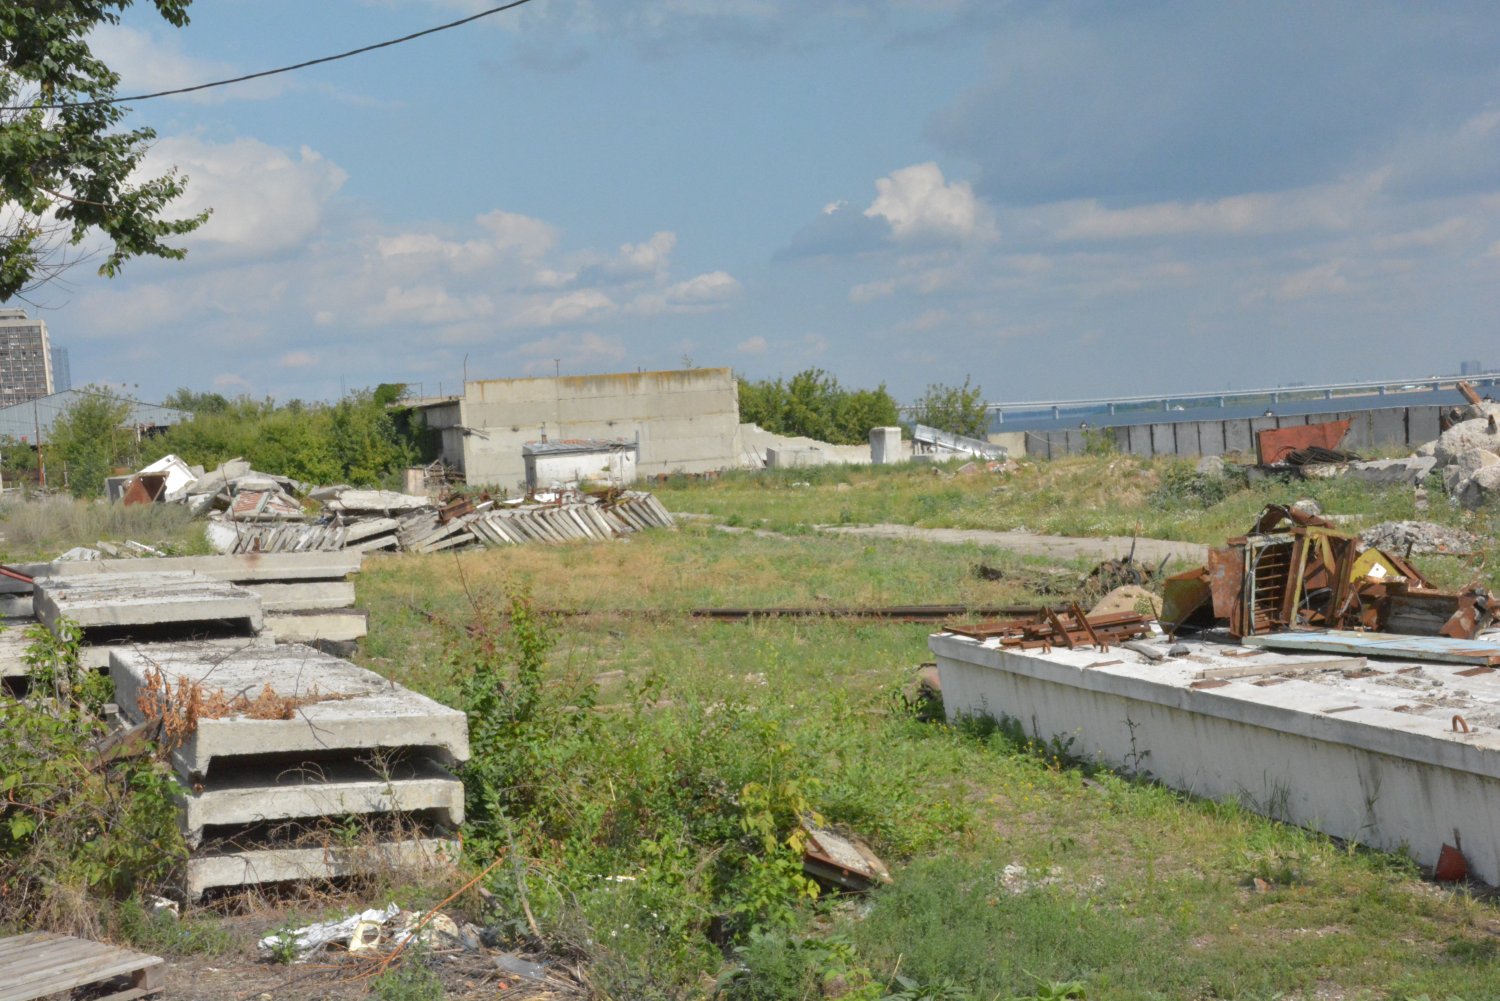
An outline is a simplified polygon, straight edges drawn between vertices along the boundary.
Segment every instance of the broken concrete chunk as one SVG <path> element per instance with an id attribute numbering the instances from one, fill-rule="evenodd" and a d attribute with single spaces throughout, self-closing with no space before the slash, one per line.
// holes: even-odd
<path id="1" fill-rule="evenodd" d="M 1418 457 L 1435 457 L 1437 446 L 1437 440 L 1435 439 L 1422 444 L 1417 447 L 1413 454 Z"/>
<path id="2" fill-rule="evenodd" d="M 1473 510 L 1493 500 L 1500 495 L 1500 464 L 1480 469 L 1460 484 L 1456 493 L 1460 505 L 1469 510 Z"/>
<path id="3" fill-rule="evenodd" d="M 1361 533 L 1360 539 L 1365 545 L 1403 556 L 1410 554 L 1435 554 L 1470 555 L 1478 543 L 1478 537 L 1469 532 L 1430 522 L 1414 521 L 1390 521 L 1378 524 Z"/>
<path id="4" fill-rule="evenodd" d="M 1123 585 L 1110 591 L 1087 612 L 1090 617 L 1106 615 L 1124 612 L 1129 613 L 1139 612 L 1154 617 L 1159 617 L 1161 613 L 1161 598 L 1144 587 L 1136 585 Z"/>
<path id="5" fill-rule="evenodd" d="M 1224 475 L 1225 469 L 1225 462 L 1221 456 L 1209 455 L 1199 459 L 1195 467 L 1198 474 L 1211 477 L 1220 477 Z"/>
<path id="6" fill-rule="evenodd" d="M 804 871 L 815 879 L 854 891 L 867 890 L 878 884 L 889 884 L 892 878 L 883 862 L 857 837 L 841 834 L 804 820 L 803 827 L 806 837 L 803 862 Z"/>
<path id="7" fill-rule="evenodd" d="M 1460 454 L 1469 449 L 1476 448 L 1483 451 L 1500 453 L 1500 430 L 1492 430 L 1488 419 L 1475 419 L 1456 424 L 1443 433 L 1438 440 L 1435 453 L 1440 465 L 1446 466 L 1456 462 Z"/>
<path id="8" fill-rule="evenodd" d="M 1500 465 L 1500 457 L 1495 452 L 1473 447 L 1463 449 L 1456 454 L 1452 465 L 1460 469 L 1467 475 L 1471 475 L 1481 469 L 1489 466 Z"/>
<path id="9" fill-rule="evenodd" d="M 1404 458 L 1356 462 L 1349 465 L 1347 475 L 1350 479 L 1380 485 L 1414 485 L 1425 479 L 1437 465 L 1436 457 L 1411 457 Z M 1500 456 L 1495 460 L 1500 463 Z"/>
<path id="10" fill-rule="evenodd" d="M 424 495 L 409 495 L 392 491 L 345 489 L 324 503 L 329 510 L 341 512 L 372 512 L 387 513 L 419 510 L 433 506 L 432 501 Z"/>

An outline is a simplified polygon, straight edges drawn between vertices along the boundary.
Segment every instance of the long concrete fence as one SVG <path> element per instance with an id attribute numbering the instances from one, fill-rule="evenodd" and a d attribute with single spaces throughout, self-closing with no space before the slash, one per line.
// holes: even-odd
<path id="1" fill-rule="evenodd" d="M 1024 433 L 1026 454 L 1047 459 L 1082 453 L 1101 435 L 1111 436 L 1119 452 L 1145 456 L 1170 455 L 1192 457 L 1238 453 L 1253 454 L 1258 431 L 1348 419 L 1352 423 L 1341 447 L 1356 452 L 1393 447 L 1416 447 L 1439 436 L 1439 413 L 1447 407 L 1425 405 L 1283 416 L 1172 422 Z"/>

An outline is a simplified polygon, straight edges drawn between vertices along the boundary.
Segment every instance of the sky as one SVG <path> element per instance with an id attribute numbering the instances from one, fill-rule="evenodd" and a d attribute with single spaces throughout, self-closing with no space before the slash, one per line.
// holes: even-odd
<path id="1" fill-rule="evenodd" d="M 821 367 L 850 387 L 886 385 L 899 401 L 969 377 L 995 402 L 1247 387 L 1453 373 L 1465 359 L 1500 367 L 1500 22 L 1490 4 L 1063 2 L 980 0 L 535 0 L 524 7 L 376 53 L 246 84 L 133 104 L 128 124 L 158 132 L 144 169 L 187 174 L 182 214 L 213 208 L 182 261 L 133 260 L 111 281 L 84 267 L 34 294 L 56 343 L 68 346 L 75 384 L 106 383 L 154 401 L 178 388 L 326 400 L 350 389 L 400 381 L 429 396 L 475 379 L 725 365 L 755 380 Z M 423 29 L 493 5 L 466 0 L 196 0 L 189 27 L 174 30 L 142 2 L 91 41 L 130 94 L 182 86 L 299 61 Z"/>

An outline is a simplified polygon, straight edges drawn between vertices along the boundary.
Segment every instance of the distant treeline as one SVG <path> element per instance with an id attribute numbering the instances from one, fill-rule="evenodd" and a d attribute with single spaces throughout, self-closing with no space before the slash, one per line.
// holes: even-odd
<path id="1" fill-rule="evenodd" d="M 900 419 L 898 405 L 883 383 L 873 390 L 844 388 L 832 374 L 812 367 L 785 381 L 780 379 L 752 382 L 742 377 L 738 379 L 740 419 L 777 434 L 808 437 L 834 444 L 859 444 L 867 442 L 871 428 L 920 423 L 956 434 L 984 438 L 989 427 L 983 392 L 966 377 L 962 386 L 929 385 L 924 394 L 912 404 L 908 422 Z"/>
<path id="2" fill-rule="evenodd" d="M 163 405 L 192 412 L 195 417 L 162 433 L 140 438 L 123 426 L 129 418 L 130 404 L 106 393 L 89 393 L 58 417 L 43 453 L 49 484 L 61 484 L 66 469 L 68 488 L 76 497 L 96 496 L 102 492 L 104 479 L 116 468 L 136 469 L 169 453 L 210 469 L 230 459 L 243 457 L 256 469 L 318 484 L 398 485 L 401 469 L 423 461 L 420 418 L 393 406 L 403 393 L 404 386 L 385 384 L 373 390 L 356 390 L 335 403 L 263 400 L 178 389 Z"/>

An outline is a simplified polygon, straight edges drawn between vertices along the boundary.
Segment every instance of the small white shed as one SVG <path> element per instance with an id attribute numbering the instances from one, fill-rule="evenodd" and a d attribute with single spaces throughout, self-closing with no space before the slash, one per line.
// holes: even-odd
<path id="1" fill-rule="evenodd" d="M 527 442 L 522 448 L 528 489 L 532 491 L 575 487 L 584 482 L 614 486 L 623 486 L 633 483 L 636 477 L 638 443 L 630 440 L 569 439 L 558 441 Z"/>

